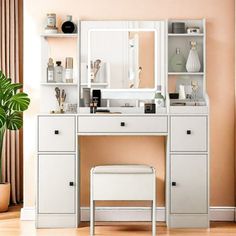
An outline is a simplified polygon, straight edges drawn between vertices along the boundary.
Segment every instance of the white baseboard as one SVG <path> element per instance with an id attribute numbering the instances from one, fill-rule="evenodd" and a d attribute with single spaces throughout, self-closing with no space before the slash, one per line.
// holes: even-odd
<path id="1" fill-rule="evenodd" d="M 96 220 L 99 221 L 150 221 L 151 217 L 150 208 L 146 207 L 96 207 Z M 210 207 L 210 221 L 235 221 L 236 217 L 236 207 L 222 207 Z M 35 207 L 25 207 L 21 209 L 21 220 L 35 220 Z M 165 221 L 165 207 L 156 207 L 157 217 L 157 221 Z M 89 207 L 81 207 L 81 221 L 89 221 Z"/>
<path id="2" fill-rule="evenodd" d="M 35 212 L 36 214 L 35 209 L 35 207 L 23 207 L 22 209 L 21 207 L 20 219 L 26 221 L 30 221 L 35 220 Z"/>
<path id="3" fill-rule="evenodd" d="M 218 207 L 210 207 L 210 220 L 213 221 L 235 221 L 236 208 L 234 207 L 220 207 L 216 206 Z"/>

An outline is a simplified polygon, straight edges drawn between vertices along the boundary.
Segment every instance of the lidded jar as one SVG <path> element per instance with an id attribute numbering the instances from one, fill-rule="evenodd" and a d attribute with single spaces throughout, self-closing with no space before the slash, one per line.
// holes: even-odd
<path id="1" fill-rule="evenodd" d="M 71 15 L 67 15 L 67 19 L 62 25 L 62 32 L 65 33 L 73 33 L 75 32 L 75 28 L 76 28 L 74 23 L 72 21 L 72 17 Z"/>

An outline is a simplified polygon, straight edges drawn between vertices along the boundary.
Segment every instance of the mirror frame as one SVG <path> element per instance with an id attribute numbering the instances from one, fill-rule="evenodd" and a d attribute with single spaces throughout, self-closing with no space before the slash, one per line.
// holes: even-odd
<path id="1" fill-rule="evenodd" d="M 166 75 L 165 68 L 165 50 L 166 52 L 165 43 L 165 21 L 122 21 L 110 20 L 108 21 L 81 21 L 81 26 L 80 30 L 81 34 L 80 47 L 80 53 L 82 52 L 83 55 L 79 56 L 88 59 L 84 61 L 90 65 L 91 49 L 91 33 L 98 31 L 117 31 L 123 31 L 142 32 L 140 31 L 154 32 L 154 51 L 155 49 L 154 58 L 154 84 L 155 84 L 154 88 L 143 88 L 135 89 L 125 88 L 121 89 L 103 88 L 99 88 L 102 93 L 102 97 L 105 99 L 153 99 L 154 95 L 156 91 L 157 85 L 162 85 L 161 93 L 166 94 L 166 83 L 165 79 Z M 88 80 L 90 76 L 91 71 L 90 66 L 88 66 L 87 77 L 88 87 L 92 89 L 91 84 L 91 80 Z M 122 28 L 123 24 L 125 26 Z M 82 37 L 85 35 L 85 38 Z M 85 49 L 83 48 L 85 45 Z"/>

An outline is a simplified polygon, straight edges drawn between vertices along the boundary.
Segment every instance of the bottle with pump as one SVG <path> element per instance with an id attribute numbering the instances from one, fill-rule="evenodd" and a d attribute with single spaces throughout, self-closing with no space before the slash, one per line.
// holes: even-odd
<path id="1" fill-rule="evenodd" d="M 73 83 L 73 59 L 72 57 L 68 57 L 67 56 L 66 61 L 65 65 L 66 63 L 65 70 L 65 82 L 68 83 Z"/>
<path id="2" fill-rule="evenodd" d="M 47 82 L 50 83 L 54 83 L 55 81 L 54 70 L 54 66 L 53 59 L 51 58 L 49 58 L 47 69 Z"/>

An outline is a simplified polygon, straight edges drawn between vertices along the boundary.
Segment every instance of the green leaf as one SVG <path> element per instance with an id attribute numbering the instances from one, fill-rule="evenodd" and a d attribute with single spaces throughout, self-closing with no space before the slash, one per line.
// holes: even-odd
<path id="1" fill-rule="evenodd" d="M 9 116 L 8 116 L 6 121 L 7 129 L 12 130 L 16 130 L 20 129 L 23 125 L 23 123 L 22 114 L 19 112 L 15 112 L 13 113 Z"/>
<path id="2" fill-rule="evenodd" d="M 10 98 L 8 104 L 7 102 L 7 106 L 9 106 L 9 110 L 10 109 L 14 111 L 23 112 L 21 111 L 27 110 L 30 103 L 30 100 L 27 94 L 22 92 L 18 93 L 14 95 Z"/>
<path id="3" fill-rule="evenodd" d="M 5 125 L 6 121 L 6 114 L 3 108 L 0 108 L 0 128 L 1 128 Z"/>

